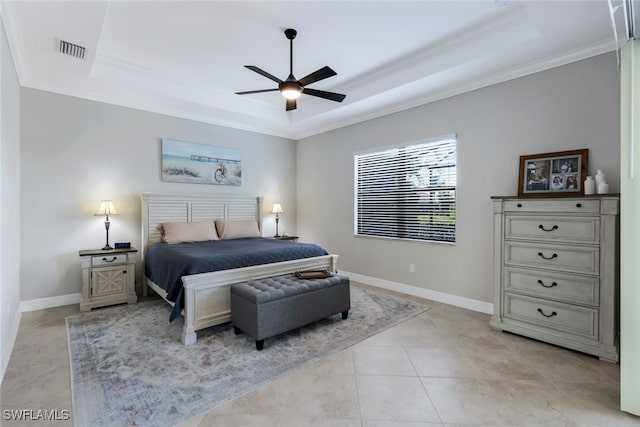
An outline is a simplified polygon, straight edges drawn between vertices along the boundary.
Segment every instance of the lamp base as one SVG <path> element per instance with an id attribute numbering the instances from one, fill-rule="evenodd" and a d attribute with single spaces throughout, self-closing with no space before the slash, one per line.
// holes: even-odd
<path id="1" fill-rule="evenodd" d="M 106 245 L 101 249 L 104 250 L 110 250 L 114 249 L 109 245 L 109 236 L 110 220 L 109 222 L 108 217 L 107 215 L 107 220 L 105 221 L 106 237 Z"/>
<path id="2" fill-rule="evenodd" d="M 282 237 L 278 234 L 277 234 L 272 237 L 277 238 Z"/>

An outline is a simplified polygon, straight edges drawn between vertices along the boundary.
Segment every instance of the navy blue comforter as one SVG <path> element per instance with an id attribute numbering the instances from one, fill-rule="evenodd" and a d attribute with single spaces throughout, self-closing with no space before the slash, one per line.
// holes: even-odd
<path id="1" fill-rule="evenodd" d="M 327 255 L 327 251 L 321 246 L 316 244 L 295 242 L 264 238 L 244 238 L 227 240 L 173 244 L 155 244 L 150 246 L 145 256 L 145 273 L 148 278 L 168 292 L 167 299 L 175 303 L 170 319 L 172 321 L 182 312 L 184 301 L 184 297 L 181 277 L 187 275 L 224 270 L 318 256 Z"/>

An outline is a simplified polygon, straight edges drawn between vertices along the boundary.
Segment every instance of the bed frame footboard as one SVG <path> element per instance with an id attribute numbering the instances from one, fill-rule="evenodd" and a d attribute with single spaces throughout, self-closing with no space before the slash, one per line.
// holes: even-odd
<path id="1" fill-rule="evenodd" d="M 322 269 L 328 269 L 333 272 L 337 271 L 337 263 L 338 255 L 332 254 L 323 256 L 253 266 L 236 269 L 191 275 L 182 277 L 184 289 L 184 307 L 183 311 L 184 321 L 182 340 L 183 344 L 187 345 L 194 344 L 197 339 L 196 331 L 231 321 L 230 300 L 230 286 L 235 283 L 292 273 L 299 270 Z M 166 300 L 166 292 L 149 280 L 148 285 L 157 293 Z"/>

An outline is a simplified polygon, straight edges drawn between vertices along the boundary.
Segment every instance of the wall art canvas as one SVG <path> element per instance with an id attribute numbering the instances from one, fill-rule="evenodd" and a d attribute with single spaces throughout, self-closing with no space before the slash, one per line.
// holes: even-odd
<path id="1" fill-rule="evenodd" d="M 162 139 L 161 165 L 162 169 L 162 181 L 168 182 L 191 183 L 240 186 L 241 182 L 241 163 L 240 150 L 235 148 L 214 146 L 168 139 Z"/>

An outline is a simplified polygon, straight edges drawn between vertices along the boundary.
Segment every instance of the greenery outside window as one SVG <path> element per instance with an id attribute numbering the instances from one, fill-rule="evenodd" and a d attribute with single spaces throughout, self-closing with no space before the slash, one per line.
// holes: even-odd
<path id="1" fill-rule="evenodd" d="M 442 242 L 455 242 L 456 216 L 456 139 L 455 134 L 421 141 L 354 154 L 355 171 L 355 214 L 354 221 L 355 235 Z"/>

